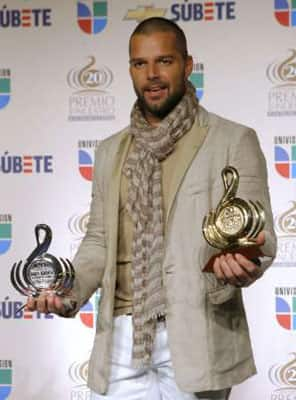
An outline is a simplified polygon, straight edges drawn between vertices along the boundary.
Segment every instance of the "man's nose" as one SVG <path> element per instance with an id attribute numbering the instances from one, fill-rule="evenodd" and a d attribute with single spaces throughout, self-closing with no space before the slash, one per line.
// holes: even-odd
<path id="1" fill-rule="evenodd" d="M 159 77 L 159 69 L 157 65 L 158 64 L 153 63 L 149 63 L 147 66 L 147 78 L 150 80 L 152 80 Z"/>

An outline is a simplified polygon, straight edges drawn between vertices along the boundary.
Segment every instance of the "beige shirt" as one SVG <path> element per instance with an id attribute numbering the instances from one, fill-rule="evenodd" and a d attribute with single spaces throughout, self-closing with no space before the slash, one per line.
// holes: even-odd
<path id="1" fill-rule="evenodd" d="M 120 191 L 119 229 L 118 242 L 117 264 L 116 287 L 115 292 L 114 315 L 115 316 L 126 314 L 131 314 L 133 310 L 133 295 L 131 269 L 131 250 L 133 230 L 132 220 L 126 209 L 126 205 L 128 193 L 128 179 L 122 172 Z M 168 195 L 170 191 L 170 176 L 173 169 L 177 168 L 179 159 L 182 155 L 181 149 L 186 146 L 186 144 L 195 131 L 191 130 L 177 141 L 174 151 L 164 160 L 161 162 L 162 170 L 162 188 L 164 212 L 164 220 L 166 220 L 166 214 L 168 207 Z M 131 152 L 133 145 L 132 141 L 129 152 Z"/>

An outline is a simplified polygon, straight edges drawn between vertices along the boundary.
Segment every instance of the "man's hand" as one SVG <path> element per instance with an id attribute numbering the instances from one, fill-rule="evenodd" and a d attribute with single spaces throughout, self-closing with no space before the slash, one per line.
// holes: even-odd
<path id="1" fill-rule="evenodd" d="M 263 273 L 259 266 L 255 262 L 251 261 L 255 259 L 262 254 L 259 247 L 265 243 L 265 233 L 261 231 L 256 240 L 256 246 L 243 248 L 233 252 L 217 254 L 212 261 L 212 271 L 219 280 L 225 283 L 229 283 L 237 287 L 247 287 L 259 278 Z"/>
<path id="2" fill-rule="evenodd" d="M 67 311 L 64 305 L 61 297 L 51 292 L 44 291 L 37 297 L 31 297 L 33 296 L 28 297 L 27 302 L 26 308 L 30 311 L 38 311 L 41 313 L 54 313 L 60 315 L 64 315 Z"/>

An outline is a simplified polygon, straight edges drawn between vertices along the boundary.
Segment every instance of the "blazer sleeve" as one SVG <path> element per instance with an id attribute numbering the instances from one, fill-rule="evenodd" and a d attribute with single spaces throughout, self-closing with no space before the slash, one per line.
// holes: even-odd
<path id="1" fill-rule="evenodd" d="M 106 153 L 103 141 L 98 147 L 95 154 L 94 173 L 92 187 L 92 196 L 89 220 L 86 233 L 73 260 L 73 264 L 75 272 L 74 284 L 71 296 L 65 298 L 64 303 L 66 310 L 64 317 L 73 317 L 78 312 L 82 305 L 86 303 L 91 296 L 101 285 L 105 264 L 106 243 L 104 219 L 104 207 L 103 190 L 104 182 L 103 175 Z"/>
<path id="2" fill-rule="evenodd" d="M 258 201 L 262 204 L 265 211 L 266 219 L 264 230 L 266 240 L 261 249 L 264 255 L 261 259 L 261 266 L 263 270 L 270 266 L 275 257 L 277 241 L 273 226 L 273 218 L 268 183 L 268 178 L 266 161 L 260 146 L 256 132 L 251 129 L 246 128 L 241 135 L 237 135 L 231 146 L 229 157 L 229 164 L 237 168 L 239 173 L 240 179 L 237 197 L 238 196 L 246 200 Z"/>

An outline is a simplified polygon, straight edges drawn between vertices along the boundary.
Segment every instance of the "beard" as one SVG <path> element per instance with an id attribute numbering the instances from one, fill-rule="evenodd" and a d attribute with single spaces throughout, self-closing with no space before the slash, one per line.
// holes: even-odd
<path id="1" fill-rule="evenodd" d="M 143 114 L 145 115 L 148 113 L 160 119 L 164 118 L 172 111 L 182 98 L 185 92 L 185 84 L 178 86 L 174 93 L 170 94 L 166 99 L 159 104 L 150 104 L 145 100 L 144 94 L 145 88 L 140 92 L 134 85 L 134 89 L 138 100 L 138 104 Z"/>

